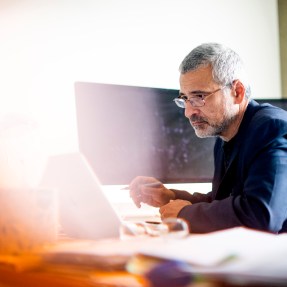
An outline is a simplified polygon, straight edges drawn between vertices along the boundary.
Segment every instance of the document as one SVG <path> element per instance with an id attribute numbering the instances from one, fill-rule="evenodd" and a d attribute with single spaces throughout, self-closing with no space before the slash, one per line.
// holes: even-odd
<path id="1" fill-rule="evenodd" d="M 199 235 L 191 235 L 185 239 L 180 241 L 167 241 L 156 246 L 146 246 L 141 249 L 142 254 L 172 260 L 178 260 L 188 262 L 191 267 L 191 272 L 203 275 L 221 277 L 225 279 L 230 279 L 230 281 L 238 281 L 244 283 L 256 282 L 287 283 L 287 234 L 274 235 L 270 233 L 257 231 L 250 229 L 239 227 L 207 234 Z"/>

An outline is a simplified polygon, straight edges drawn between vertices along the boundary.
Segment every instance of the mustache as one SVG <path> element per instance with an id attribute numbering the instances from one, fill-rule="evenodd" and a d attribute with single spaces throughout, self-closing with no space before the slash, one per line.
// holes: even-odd
<path id="1" fill-rule="evenodd" d="M 197 121 L 195 122 L 200 122 L 205 121 L 203 122 L 208 122 L 206 118 L 196 115 L 192 115 L 189 119 L 189 120 L 191 123 Z"/>

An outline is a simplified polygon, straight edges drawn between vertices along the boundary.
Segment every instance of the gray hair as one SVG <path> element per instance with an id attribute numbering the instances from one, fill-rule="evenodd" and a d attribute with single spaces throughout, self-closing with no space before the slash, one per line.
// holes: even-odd
<path id="1" fill-rule="evenodd" d="M 206 43 L 200 45 L 192 50 L 183 60 L 179 68 L 180 73 L 184 74 L 190 71 L 195 70 L 200 67 L 205 66 L 211 65 L 212 69 L 212 74 L 213 78 L 218 84 L 223 85 L 228 85 L 232 84 L 234 80 L 240 80 L 245 87 L 245 95 L 248 99 L 251 94 L 251 90 L 248 82 L 246 78 L 246 74 L 244 70 L 244 65 L 242 60 L 239 55 L 229 48 L 217 43 Z"/>

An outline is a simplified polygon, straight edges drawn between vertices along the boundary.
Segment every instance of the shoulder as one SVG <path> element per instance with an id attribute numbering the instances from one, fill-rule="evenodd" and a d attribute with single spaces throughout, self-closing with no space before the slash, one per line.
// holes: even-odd
<path id="1" fill-rule="evenodd" d="M 272 132 L 287 133 L 287 112 L 279 107 L 276 107 L 267 103 L 259 104 L 255 101 L 253 99 L 250 103 L 246 112 L 247 124 L 249 129 L 251 129 L 256 133 L 263 130 L 267 132 Z"/>
<path id="2" fill-rule="evenodd" d="M 248 106 L 247 113 L 248 113 L 249 109 L 252 114 L 253 114 L 255 119 L 259 119 L 257 118 L 264 119 L 278 119 L 287 120 L 287 111 L 283 110 L 283 109 L 272 105 L 268 103 L 262 103 L 260 104 L 254 100 L 251 100 Z"/>
<path id="3" fill-rule="evenodd" d="M 275 139 L 282 138 L 287 138 L 287 112 L 280 108 L 274 106 L 267 103 L 261 104 L 257 103 L 255 100 L 251 100 L 248 106 L 238 132 L 236 136 L 236 141 L 239 145 L 243 142 L 248 143 L 249 147 L 253 145 L 263 145 L 269 143 Z M 215 143 L 214 150 L 215 152 L 222 149 L 223 141 L 218 137 Z"/>
<path id="4" fill-rule="evenodd" d="M 242 125 L 239 130 L 238 137 L 238 141 L 244 151 L 259 151 L 267 147 L 282 147 L 287 145 L 287 112 L 280 108 L 273 106 L 269 104 L 259 104 L 255 101 L 251 101 L 249 105 L 243 120 Z"/>

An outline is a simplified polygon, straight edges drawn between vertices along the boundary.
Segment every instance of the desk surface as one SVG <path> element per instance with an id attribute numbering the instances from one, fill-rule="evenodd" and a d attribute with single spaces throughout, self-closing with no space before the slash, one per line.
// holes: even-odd
<path id="1" fill-rule="evenodd" d="M 265 268 L 263 272 L 265 276 L 269 270 L 270 276 L 264 284 L 250 284 L 240 281 L 231 284 L 227 277 L 206 277 L 204 281 L 192 283 L 190 287 L 241 286 L 287 286 L 287 280 L 286 271 L 287 265 L 286 261 L 287 251 L 286 247 L 287 241 L 287 235 L 275 235 L 239 228 L 217 232 L 206 235 L 192 235 L 184 240 L 179 244 L 167 241 L 163 241 L 158 244 L 144 250 L 151 252 L 146 254 L 150 254 L 159 258 L 170 258 L 194 263 L 193 268 L 200 262 L 209 265 L 211 261 L 217 260 L 226 257 L 231 252 L 237 252 L 241 259 L 235 265 L 227 266 L 227 270 L 239 271 L 238 275 L 262 275 L 262 268 Z M 0 260 L 0 287 L 16 287 L 14 286 L 29 287 L 39 286 L 68 287 L 110 286 L 125 287 L 151 287 L 142 276 L 129 273 L 123 268 L 100 270 L 95 268 L 85 269 L 80 263 L 75 266 L 68 265 L 64 266 L 37 266 L 37 268 L 25 268 L 20 271 L 16 268 L 7 264 L 1 264 Z M 120 245 L 113 246 L 114 244 L 108 246 L 109 254 L 116 249 L 122 251 L 123 242 L 119 241 Z M 129 254 L 133 247 L 130 241 L 127 243 Z M 281 278 L 281 282 L 276 285 L 272 279 Z M 136 248 L 143 247 L 143 244 L 137 240 Z M 100 250 L 102 255 L 103 246 L 95 250 Z M 93 255 L 91 248 L 89 247 L 88 252 Z M 250 270 L 255 273 L 246 272 Z M 119 201 L 118 204 L 124 203 Z M 286 282 L 283 281 L 285 277 Z"/>
<path id="2" fill-rule="evenodd" d="M 47 287 L 151 287 L 145 279 L 125 272 L 92 272 L 84 273 L 72 276 L 71 275 L 59 274 L 51 272 L 35 271 L 18 272 L 14 270 L 10 270 L 6 268 L 0 268 L 0 287 L 32 287 L 36 286 Z M 203 281 L 201 282 L 195 282 L 185 287 L 210 287 L 231 286 L 221 282 L 211 282 Z"/>
<path id="3" fill-rule="evenodd" d="M 126 272 L 94 272 L 83 274 L 80 276 L 66 276 L 62 274 L 49 273 L 40 271 L 18 272 L 0 267 L 0 287 L 39 287 L 37 286 L 46 287 L 155 287 L 157 286 L 152 286 L 143 278 L 132 275 Z M 203 280 L 198 282 L 194 282 L 184 287 L 262 287 L 277 287 L 287 286 L 280 284 L 279 285 L 273 284 L 244 284 L 240 281 L 236 283 L 228 283 L 221 280 L 216 280 Z"/>

